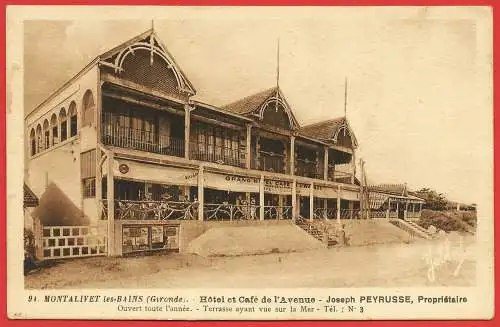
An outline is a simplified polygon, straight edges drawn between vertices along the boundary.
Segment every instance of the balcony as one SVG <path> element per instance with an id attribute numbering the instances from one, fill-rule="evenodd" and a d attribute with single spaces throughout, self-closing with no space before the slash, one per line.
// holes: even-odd
<path id="1" fill-rule="evenodd" d="M 191 142 L 190 145 L 190 159 L 212 162 L 239 167 L 244 167 L 244 162 L 242 163 L 240 159 L 240 150 L 223 146 L 206 144 L 207 143 Z"/>
<path id="2" fill-rule="evenodd" d="M 260 151 L 260 158 L 252 160 L 252 169 L 254 169 L 271 172 L 280 173 L 285 173 L 285 169 L 286 165 L 284 157 L 282 154 L 280 154 L 269 152 L 264 152 Z"/>
<path id="3" fill-rule="evenodd" d="M 102 140 L 105 145 L 109 145 L 119 147 L 149 152 L 167 155 L 182 157 L 184 156 L 184 140 L 171 137 L 167 135 L 160 135 L 153 132 L 112 125 L 103 125 Z"/>
<path id="4" fill-rule="evenodd" d="M 323 179 L 323 174 L 322 170 L 318 169 L 316 162 L 306 159 L 299 159 L 299 157 L 296 161 L 295 165 L 296 169 L 296 175 L 306 177 L 318 179 Z"/>

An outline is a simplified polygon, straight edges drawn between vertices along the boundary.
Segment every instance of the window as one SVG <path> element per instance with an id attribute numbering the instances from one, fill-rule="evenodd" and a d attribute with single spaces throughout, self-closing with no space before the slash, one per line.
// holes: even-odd
<path id="1" fill-rule="evenodd" d="M 83 197 L 88 198 L 95 197 L 96 189 L 96 184 L 95 180 L 96 172 L 96 149 L 92 150 L 81 153 L 81 173 L 83 192 Z"/>
<path id="2" fill-rule="evenodd" d="M 93 95 L 91 90 L 87 90 L 84 95 L 83 97 L 82 104 L 82 126 L 91 126 L 93 122 L 94 118 L 94 111 L 95 105 Z"/>
<path id="3" fill-rule="evenodd" d="M 59 143 L 58 136 L 58 126 L 57 115 L 55 114 L 53 114 L 51 118 L 50 126 L 51 126 L 52 139 L 50 141 L 51 145 L 55 145 L 55 144 Z"/>
<path id="4" fill-rule="evenodd" d="M 61 142 L 66 140 L 67 138 L 67 117 L 66 112 L 64 108 L 62 108 L 59 115 L 60 127 L 60 138 Z"/>
<path id="5" fill-rule="evenodd" d="M 30 136 L 31 156 L 35 155 L 37 151 L 36 144 L 35 130 L 33 129 L 31 129 Z"/>
<path id="6" fill-rule="evenodd" d="M 70 104 L 69 110 L 70 122 L 70 137 L 76 136 L 77 134 L 77 113 L 75 101 Z"/>
<path id="7" fill-rule="evenodd" d="M 83 188 L 83 197 L 86 198 L 91 198 L 95 197 L 96 190 L 95 177 L 91 178 L 86 178 L 82 180 Z"/>

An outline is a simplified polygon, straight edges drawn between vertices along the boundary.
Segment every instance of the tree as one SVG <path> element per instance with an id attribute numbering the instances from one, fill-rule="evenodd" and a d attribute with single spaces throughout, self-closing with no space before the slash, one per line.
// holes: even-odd
<path id="1" fill-rule="evenodd" d="M 441 211 L 445 211 L 448 201 L 445 196 L 445 195 L 441 193 L 437 193 L 437 192 L 429 188 L 423 188 L 415 192 L 417 196 L 425 200 L 424 208 L 432 210 Z"/>

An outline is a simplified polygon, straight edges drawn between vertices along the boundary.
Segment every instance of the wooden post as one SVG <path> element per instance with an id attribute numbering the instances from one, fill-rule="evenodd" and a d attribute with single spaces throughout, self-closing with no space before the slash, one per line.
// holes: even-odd
<path id="1" fill-rule="evenodd" d="M 290 175 L 295 175 L 295 137 L 293 134 L 290 138 Z"/>
<path id="2" fill-rule="evenodd" d="M 40 260 L 43 259 L 43 227 L 39 218 L 40 217 L 32 217 L 33 219 L 33 230 L 35 250 L 35 257 Z M 31 210 L 29 213 L 31 217 Z M 29 210 L 28 208 L 24 210 Z"/>
<path id="3" fill-rule="evenodd" d="M 191 115 L 190 114 L 193 109 L 192 107 L 187 104 L 184 107 L 185 111 L 184 128 L 184 155 L 185 159 L 189 159 L 190 147 L 190 123 L 191 125 L 190 119 Z"/>
<path id="4" fill-rule="evenodd" d="M 95 191 L 96 196 L 95 198 L 97 211 L 96 216 L 98 220 L 102 219 L 101 214 L 102 216 L 102 209 L 103 205 L 102 200 L 102 167 L 100 163 L 101 162 L 102 154 L 101 150 L 99 146 L 97 146 L 96 151 L 96 163 L 95 161 L 96 169 L 96 174 L 95 181 L 96 193 Z"/>
<path id="5" fill-rule="evenodd" d="M 405 221 L 407 218 L 408 206 L 408 202 L 405 203 L 404 217 Z"/>
<path id="6" fill-rule="evenodd" d="M 114 162 L 114 154 L 111 150 L 108 153 L 107 192 L 107 232 L 108 256 L 112 256 L 115 255 L 115 246 L 114 242 L 115 236 L 115 216 L 114 218 L 115 210 L 115 204 L 114 197 L 115 199 L 114 188 L 114 168 L 113 170 Z"/>
<path id="7" fill-rule="evenodd" d="M 388 198 L 388 208 L 386 214 L 386 218 L 388 219 L 390 218 L 390 214 L 391 204 L 390 198 Z"/>
<path id="8" fill-rule="evenodd" d="M 313 221 L 314 217 L 314 211 L 315 207 L 314 202 L 314 193 L 312 189 L 313 189 L 313 183 L 311 183 L 311 184 L 309 187 L 309 217 L 310 221 Z"/>
<path id="9" fill-rule="evenodd" d="M 246 156 L 245 158 L 246 168 L 249 169 L 251 168 L 251 127 L 253 127 L 249 124 L 247 124 L 246 127 Z"/>
<path id="10" fill-rule="evenodd" d="M 284 199 L 284 195 L 278 195 L 278 204 L 279 208 L 278 213 L 278 220 L 281 219 L 283 219 L 283 211 Z"/>
<path id="11" fill-rule="evenodd" d="M 349 215 L 350 219 L 353 219 L 353 215 L 354 205 L 353 201 L 349 201 L 348 204 L 349 211 Z M 363 215 L 363 211 L 361 214 Z"/>
<path id="12" fill-rule="evenodd" d="M 323 176 L 326 181 L 328 180 L 328 170 L 329 152 L 329 148 L 330 147 L 326 146 L 324 148 L 324 173 L 323 171 L 324 176 Z"/>
<path id="13" fill-rule="evenodd" d="M 264 219 L 264 179 L 264 175 L 261 175 L 259 187 L 259 217 L 262 222 Z"/>
<path id="14" fill-rule="evenodd" d="M 341 210 L 341 185 L 338 185 L 337 205 L 337 221 L 340 226 Z"/>
<path id="15" fill-rule="evenodd" d="M 198 218 L 199 222 L 204 220 L 204 168 L 201 164 L 199 167 L 198 178 Z"/>
<path id="16" fill-rule="evenodd" d="M 400 219 L 399 218 L 399 201 L 396 201 L 396 218 Z"/>
<path id="17" fill-rule="evenodd" d="M 323 204 L 324 209 L 323 216 L 324 214 L 324 219 L 327 220 L 328 220 L 328 209 L 327 211 L 328 203 L 328 198 L 324 198 L 323 200 L 324 202 L 324 206 Z"/>
<path id="18" fill-rule="evenodd" d="M 356 165 L 355 160 L 355 156 L 354 152 L 353 152 L 351 160 L 351 184 L 354 184 L 355 180 Z M 364 172 L 363 166 L 362 169 Z M 364 175 L 362 178 L 364 179 Z M 363 164 L 364 166 L 364 163 Z"/>
<path id="19" fill-rule="evenodd" d="M 294 178 L 292 185 L 292 221 L 296 222 L 295 221 L 297 216 L 297 200 L 296 185 L 296 181 Z"/>

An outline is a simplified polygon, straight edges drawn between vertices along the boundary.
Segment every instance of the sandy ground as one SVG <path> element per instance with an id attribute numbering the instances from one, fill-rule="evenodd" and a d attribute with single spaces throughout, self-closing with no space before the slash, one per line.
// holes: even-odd
<path id="1" fill-rule="evenodd" d="M 466 246 L 460 247 L 457 242 L 452 242 L 447 257 L 444 253 L 441 241 L 422 241 L 406 244 L 374 245 L 370 246 L 322 249 L 296 253 L 277 253 L 262 255 L 231 257 L 212 257 L 206 258 L 195 255 L 179 254 L 171 254 L 129 258 L 113 258 L 99 257 L 61 261 L 51 266 L 25 276 L 25 286 L 32 289 L 87 288 L 161 288 L 178 287 L 187 288 L 210 287 L 253 287 L 257 288 L 274 287 L 379 287 L 412 286 L 473 286 L 475 282 L 474 242 L 462 242 Z M 435 263 L 435 281 L 429 281 L 429 258 L 433 258 Z M 463 258 L 463 263 L 455 277 L 454 273 Z"/>

